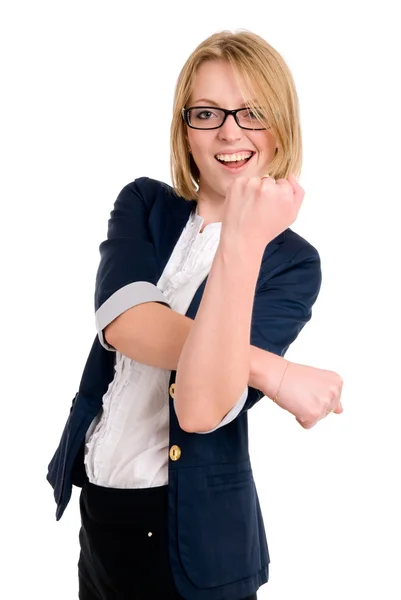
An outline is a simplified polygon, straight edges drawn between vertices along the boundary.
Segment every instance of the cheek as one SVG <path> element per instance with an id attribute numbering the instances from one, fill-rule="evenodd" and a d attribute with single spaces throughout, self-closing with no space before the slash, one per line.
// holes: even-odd
<path id="1" fill-rule="evenodd" d="M 265 131 L 261 131 L 259 132 L 255 132 L 252 136 L 251 140 L 258 152 L 262 154 L 267 157 L 269 157 L 273 154 L 274 156 L 275 146 L 275 140 L 273 135 Z"/>
<path id="2" fill-rule="evenodd" d="M 213 143 L 213 138 L 211 134 L 212 132 L 194 130 L 189 128 L 188 134 L 187 135 L 189 144 L 194 153 L 207 155 L 205 154 L 210 153 L 210 149 Z"/>
<path id="3" fill-rule="evenodd" d="M 210 145 L 207 141 L 201 140 L 194 140 L 189 142 L 191 149 L 193 158 L 198 165 L 206 165 L 211 163 L 214 159 L 210 151 Z"/>
<path id="4" fill-rule="evenodd" d="M 192 129 L 189 129 L 188 134 L 188 141 L 190 146 L 194 153 L 195 152 L 199 152 L 200 149 L 202 145 L 202 140 L 197 131 Z"/>

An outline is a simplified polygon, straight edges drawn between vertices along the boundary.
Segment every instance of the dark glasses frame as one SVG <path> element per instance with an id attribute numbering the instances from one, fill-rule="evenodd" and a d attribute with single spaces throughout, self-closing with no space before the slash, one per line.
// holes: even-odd
<path id="1" fill-rule="evenodd" d="M 226 120 L 229 115 L 233 115 L 236 122 L 239 127 L 246 130 L 265 130 L 270 128 L 264 127 L 245 127 L 240 124 L 237 115 L 238 112 L 250 109 L 244 107 L 238 109 L 230 110 L 214 106 L 192 106 L 190 107 L 182 109 L 182 115 L 184 120 L 189 127 L 194 129 L 201 130 L 212 130 L 217 129 L 223 126 Z M 217 110 L 224 112 L 224 117 L 222 122 L 219 126 L 206 128 L 200 127 L 196 127 L 191 124 L 189 118 L 189 111 L 194 109 Z"/>

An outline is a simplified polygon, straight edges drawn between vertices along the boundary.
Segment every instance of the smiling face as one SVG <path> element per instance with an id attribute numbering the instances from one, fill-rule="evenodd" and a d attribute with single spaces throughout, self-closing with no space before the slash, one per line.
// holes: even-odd
<path id="1" fill-rule="evenodd" d="M 210 130 L 198 130 L 187 127 L 188 140 L 192 155 L 200 173 L 199 184 L 199 198 L 220 199 L 225 197 L 227 186 L 239 175 L 249 177 L 265 175 L 268 171 L 268 166 L 275 154 L 276 142 L 274 135 L 268 130 L 248 130 L 240 128 L 230 114 L 221 128 Z M 246 107 L 232 67 L 227 61 L 219 60 L 202 62 L 195 76 L 193 89 L 186 106 L 214 106 L 231 110 Z M 214 115 L 210 109 L 204 113 L 197 111 L 199 118 L 213 119 Z M 249 159 L 236 163 L 230 161 L 225 164 L 215 157 L 226 160 L 232 158 L 244 159 L 250 155 Z M 261 127 L 259 122 L 255 120 L 255 127 Z M 233 168 L 233 164 L 240 165 Z"/>

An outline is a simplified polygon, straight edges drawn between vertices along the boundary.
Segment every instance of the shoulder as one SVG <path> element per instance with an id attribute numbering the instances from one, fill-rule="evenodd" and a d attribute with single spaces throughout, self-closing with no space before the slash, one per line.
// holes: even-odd
<path id="1" fill-rule="evenodd" d="M 129 183 L 128 183 L 123 187 L 122 192 L 132 192 L 141 196 L 146 201 L 153 202 L 159 198 L 172 199 L 179 199 L 185 202 L 184 198 L 177 196 L 172 187 L 163 181 L 149 177 L 138 177 Z"/>
<path id="2" fill-rule="evenodd" d="M 286 259 L 292 262 L 298 260 L 313 259 L 320 260 L 319 252 L 315 246 L 299 234 L 294 231 L 289 227 L 283 234 L 282 252 L 286 254 Z"/>
<path id="3" fill-rule="evenodd" d="M 172 187 L 166 183 L 162 181 L 151 178 L 146 176 L 142 176 L 137 178 L 125 186 L 130 189 L 135 189 L 135 190 L 143 193 L 158 194 L 174 195 L 174 191 Z"/>
<path id="4" fill-rule="evenodd" d="M 130 195 L 138 197 L 150 208 L 161 203 L 165 206 L 181 206 L 188 205 L 188 201 L 177 195 L 172 187 L 166 183 L 162 181 L 148 177 L 143 176 L 137 178 L 124 186 L 120 193 L 128 196 Z"/>
<path id="5" fill-rule="evenodd" d="M 321 270 L 320 257 L 319 253 L 315 246 L 299 234 L 294 231 L 290 228 L 288 228 L 269 243 L 266 247 L 262 261 L 259 281 L 259 285 L 263 285 L 274 276 L 284 273 L 294 273 L 295 270 L 299 273 L 305 269 L 314 273 L 316 277 L 320 277 Z"/>

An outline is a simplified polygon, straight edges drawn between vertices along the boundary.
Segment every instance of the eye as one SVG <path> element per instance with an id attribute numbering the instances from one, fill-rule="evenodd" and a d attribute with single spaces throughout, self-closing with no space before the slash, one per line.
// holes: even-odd
<path id="1" fill-rule="evenodd" d="M 259 119 L 263 119 L 264 117 L 263 113 L 259 110 L 256 110 L 248 109 L 247 114 L 250 119 L 255 120 Z"/>
<path id="2" fill-rule="evenodd" d="M 202 110 L 204 111 L 199 111 L 195 112 L 194 117 L 198 119 L 205 120 L 207 120 L 214 117 L 218 117 L 217 116 L 216 114 L 209 110 Z"/>

